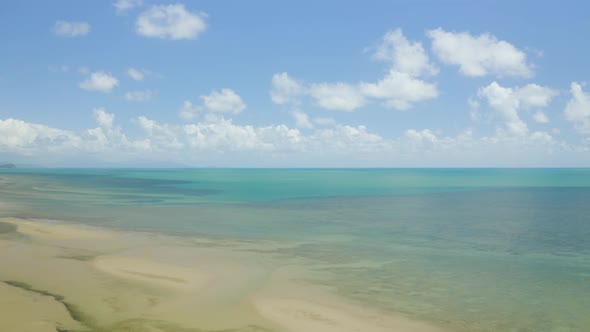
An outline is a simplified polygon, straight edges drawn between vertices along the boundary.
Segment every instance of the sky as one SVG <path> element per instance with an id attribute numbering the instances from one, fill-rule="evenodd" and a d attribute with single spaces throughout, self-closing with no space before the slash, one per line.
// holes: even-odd
<path id="1" fill-rule="evenodd" d="M 236 1 L 66 0 L 42 1 L 20 0 L 0 4 L 0 162 L 55 167 L 590 167 L 590 45 L 586 39 L 590 30 L 590 4 L 584 1 L 310 1 Z"/>

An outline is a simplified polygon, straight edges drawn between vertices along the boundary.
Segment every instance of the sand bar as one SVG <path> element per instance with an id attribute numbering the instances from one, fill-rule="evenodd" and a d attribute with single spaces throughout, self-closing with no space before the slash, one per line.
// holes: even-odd
<path id="1" fill-rule="evenodd" d="M 0 331 L 23 332 L 55 332 L 58 328 L 70 330 L 82 330 L 83 326 L 74 320 L 67 311 L 63 304 L 50 297 L 22 289 L 0 281 L 0 311 L 2 317 L 0 320 Z"/>
<path id="2" fill-rule="evenodd" d="M 267 252 L 261 254 L 261 243 L 228 243 L 226 238 L 220 242 L 148 233 L 119 232 L 84 226 L 31 220 L 1 219 L 3 231 L 0 248 L 0 281 L 0 313 L 10 313 L 9 318 L 0 320 L 0 331 L 54 331 L 58 328 L 75 331 L 207 331 L 346 332 L 358 331 L 367 332 L 438 332 L 442 330 L 397 315 L 381 312 L 350 303 L 311 285 L 293 284 L 292 279 L 299 279 L 307 273 L 306 268 L 272 255 L 272 249 L 282 244 L 268 243 Z"/>
<path id="3" fill-rule="evenodd" d="M 35 238 L 41 238 L 61 240 L 70 239 L 100 239 L 111 238 L 118 235 L 116 232 L 109 231 L 102 229 L 95 228 L 87 226 L 72 226 L 71 224 L 59 223 L 50 223 L 37 221 L 33 221 L 13 219 L 6 219 L 5 222 L 14 223 L 18 228 L 18 232 Z"/>
<path id="4" fill-rule="evenodd" d="M 273 322 L 287 331 L 296 332 L 300 331 L 313 332 L 392 332 L 396 331 L 403 332 L 440 332 L 443 330 L 418 322 L 412 321 L 402 317 L 388 316 L 359 308 L 345 307 L 333 304 L 321 304 L 310 300 L 290 298 L 263 298 L 255 301 L 256 307 L 265 318 Z"/>
<path id="5" fill-rule="evenodd" d="M 175 288 L 182 290 L 197 290 L 207 283 L 211 277 L 204 273 L 194 269 L 159 262 L 143 258 L 119 256 L 104 256 L 94 259 L 94 266 L 98 269 L 119 277 L 158 285 L 161 286 Z"/>

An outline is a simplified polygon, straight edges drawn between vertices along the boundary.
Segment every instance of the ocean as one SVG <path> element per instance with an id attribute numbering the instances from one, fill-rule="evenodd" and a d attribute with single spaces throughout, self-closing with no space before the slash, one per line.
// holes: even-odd
<path id="1" fill-rule="evenodd" d="M 285 261 L 306 265 L 312 272 L 305 282 L 324 286 L 341 295 L 362 304 L 440 325 L 454 331 L 590 331 L 590 169 L 9 169 L 0 172 L 0 216 L 71 222 L 118 229 L 250 241 L 270 240 L 293 244 L 273 249 L 272 255 L 282 255 Z"/>

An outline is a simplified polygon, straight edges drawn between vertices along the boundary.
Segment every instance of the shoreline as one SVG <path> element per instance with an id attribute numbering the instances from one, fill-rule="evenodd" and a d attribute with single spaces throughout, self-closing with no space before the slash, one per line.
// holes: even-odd
<path id="1" fill-rule="evenodd" d="M 320 288 L 296 281 L 297 277 L 306 273 L 304 267 L 296 267 L 280 262 L 274 255 L 255 252 L 262 246 L 282 246 L 277 243 L 249 243 L 237 241 L 179 237 L 157 233 L 116 231 L 98 227 L 61 222 L 49 222 L 0 217 L 0 281 L 0 311 L 13 312 L 10 303 L 21 303 L 23 316 L 14 315 L 13 319 L 0 321 L 0 330 L 27 331 L 123 331 L 132 329 L 154 331 L 226 330 L 231 331 L 307 331 L 311 332 L 352 331 L 383 332 L 387 331 L 412 332 L 440 332 L 444 330 L 425 323 L 413 321 L 404 317 L 363 307 Z M 35 309 L 35 301 L 44 303 L 44 307 Z"/>

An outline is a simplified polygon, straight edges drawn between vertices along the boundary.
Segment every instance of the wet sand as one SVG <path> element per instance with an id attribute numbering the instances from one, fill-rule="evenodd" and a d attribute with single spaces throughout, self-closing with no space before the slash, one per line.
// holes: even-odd
<path id="1" fill-rule="evenodd" d="M 259 249 L 271 249 L 283 244 L 177 237 L 151 233 L 120 232 L 64 223 L 14 219 L 0 219 L 0 297 L 0 331 L 227 331 L 261 331 L 324 332 L 349 331 L 378 332 L 392 331 L 435 332 L 441 329 L 394 314 L 367 308 L 338 297 L 323 289 L 297 281 L 307 273 L 304 267 L 285 262 L 271 253 L 261 253 Z"/>

